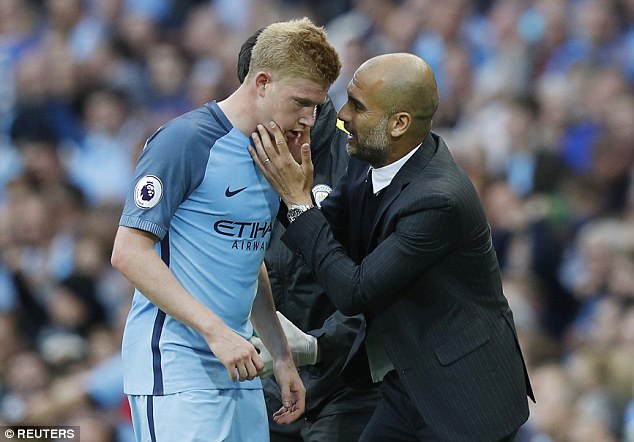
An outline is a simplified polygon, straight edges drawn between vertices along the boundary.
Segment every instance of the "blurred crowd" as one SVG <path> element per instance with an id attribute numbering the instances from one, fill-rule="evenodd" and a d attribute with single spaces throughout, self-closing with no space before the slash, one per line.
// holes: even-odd
<path id="1" fill-rule="evenodd" d="M 537 399 L 518 442 L 634 442 L 634 117 L 634 0 L 4 0 L 0 0 L 0 425 L 81 425 L 81 441 L 132 441 L 129 411 L 123 394 L 119 353 L 122 328 L 133 290 L 109 265 L 111 246 L 136 161 L 147 137 L 166 121 L 212 99 L 223 99 L 237 87 L 236 65 L 239 46 L 252 32 L 274 21 L 306 16 L 324 27 L 343 59 L 342 75 L 329 91 L 337 108 L 343 104 L 350 75 L 366 58 L 386 52 L 410 51 L 427 60 L 436 72 L 442 100 L 433 128 L 447 140 L 454 156 L 470 175 L 484 202 L 503 274 L 505 291 L 513 311 Z"/>

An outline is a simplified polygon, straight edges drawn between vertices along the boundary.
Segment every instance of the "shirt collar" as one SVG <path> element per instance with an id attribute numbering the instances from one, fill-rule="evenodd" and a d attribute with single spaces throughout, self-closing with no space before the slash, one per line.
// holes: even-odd
<path id="1" fill-rule="evenodd" d="M 372 176 L 373 192 L 376 194 L 388 186 L 398 172 L 412 155 L 419 149 L 422 143 L 421 143 L 406 155 L 393 163 L 387 165 L 379 168 L 375 168 L 369 167 L 372 172 Z"/>

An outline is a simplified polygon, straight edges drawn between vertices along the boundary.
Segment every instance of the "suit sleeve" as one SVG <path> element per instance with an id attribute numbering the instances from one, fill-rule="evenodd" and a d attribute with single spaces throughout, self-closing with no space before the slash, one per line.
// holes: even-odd
<path id="1" fill-rule="evenodd" d="M 454 250 L 459 242 L 462 230 L 460 217 L 451 198 L 445 195 L 429 195 L 424 198 L 414 198 L 405 206 L 394 220 L 394 231 L 357 265 L 348 257 L 342 245 L 335 239 L 327 220 L 319 210 L 310 209 L 290 225 L 282 239 L 289 248 L 302 256 L 308 266 L 312 268 L 318 280 L 332 301 L 341 312 L 348 315 L 371 312 L 392 305 L 404 295 L 404 289 L 436 263 Z"/>
<path id="2" fill-rule="evenodd" d="M 318 338 L 321 354 L 321 363 L 327 366 L 332 365 L 336 360 L 347 356 L 357 334 L 363 320 L 362 315 L 350 316 L 346 316 L 339 311 L 335 311 L 323 324 L 320 328 L 311 331 L 308 333 Z"/>

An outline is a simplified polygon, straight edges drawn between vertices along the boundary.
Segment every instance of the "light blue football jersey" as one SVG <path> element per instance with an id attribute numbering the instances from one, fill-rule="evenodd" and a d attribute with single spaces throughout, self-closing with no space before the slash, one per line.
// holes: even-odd
<path id="1" fill-rule="evenodd" d="M 253 335 L 253 327 L 248 319 L 257 288 L 257 277 L 269 241 L 271 226 L 279 207 L 279 199 L 253 161 L 247 148 L 251 143 L 249 138 L 234 128 L 216 103 L 212 102 L 168 122 L 149 138 L 136 167 L 134 185 L 127 198 L 119 225 L 145 230 L 159 237 L 155 250 L 188 292 L 213 311 L 232 329 L 247 340 Z M 232 381 L 223 365 L 213 354 L 200 334 L 162 312 L 136 289 L 126 324 L 123 339 L 124 389 L 127 394 L 142 395 L 163 395 L 195 389 L 262 388 L 259 379 L 244 382 Z"/>

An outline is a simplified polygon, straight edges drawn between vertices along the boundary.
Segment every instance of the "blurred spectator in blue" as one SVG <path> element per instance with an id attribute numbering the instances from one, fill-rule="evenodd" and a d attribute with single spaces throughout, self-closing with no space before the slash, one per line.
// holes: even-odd
<path id="1" fill-rule="evenodd" d="M 184 57 L 177 46 L 169 43 L 161 43 L 152 46 L 148 51 L 146 60 L 148 80 L 150 85 L 148 107 L 150 125 L 156 129 L 175 117 L 192 109 L 193 104 L 186 92 L 186 80 L 189 74 L 190 65 Z"/>
<path id="2" fill-rule="evenodd" d="M 483 41 L 479 34 L 486 31 L 492 34 L 491 30 L 485 29 L 484 22 L 474 10 L 472 2 L 465 0 L 451 0 L 440 2 L 429 2 L 426 6 L 426 14 L 422 15 L 425 19 L 421 27 L 418 35 L 412 47 L 413 52 L 425 59 L 437 74 L 439 91 L 444 102 L 444 97 L 451 95 L 452 84 L 450 84 L 451 76 L 448 76 L 447 67 L 456 48 L 461 48 L 468 57 L 468 64 L 473 67 L 479 67 L 488 57 L 488 49 L 482 45 Z M 492 44 L 491 41 L 483 40 L 488 44 Z"/>
<path id="3" fill-rule="evenodd" d="M 0 384 L 0 394 L 2 394 L 5 388 L 6 378 L 9 362 L 20 350 L 24 348 L 25 344 L 19 331 L 16 317 L 10 313 L 6 312 L 2 312 L 0 315 L 0 378 L 2 381 Z"/>
<path id="4" fill-rule="evenodd" d="M 381 54 L 390 50 L 385 34 L 385 27 L 392 24 L 389 20 L 390 14 L 398 4 L 399 0 L 352 0 L 352 9 L 334 18 L 326 24 L 326 28 L 329 40 L 338 52 L 342 61 L 342 67 L 340 75 L 331 88 L 329 94 L 336 109 L 340 108 L 346 100 L 346 88 L 353 74 L 363 61 L 373 56 Z"/>
<path id="5" fill-rule="evenodd" d="M 608 114 L 608 110 L 615 97 L 627 92 L 628 83 L 621 71 L 612 67 L 598 69 L 595 65 L 578 65 L 567 75 L 572 84 L 572 95 L 575 99 L 571 104 L 568 127 L 565 131 L 561 140 L 560 153 L 563 159 L 570 169 L 577 173 L 587 175 L 592 172 L 596 144 L 604 133 L 605 129 L 605 118 Z"/>
<path id="6" fill-rule="evenodd" d="M 624 382 L 620 389 L 626 402 L 623 417 L 623 442 L 634 442 L 634 382 Z M 634 355 L 634 306 L 630 305 L 624 313 L 621 331 L 621 339 L 624 351 L 629 355 Z M 629 364 L 625 371 L 631 375 L 631 371 L 632 364 Z"/>
<path id="7" fill-rule="evenodd" d="M 74 107 L 74 94 L 78 92 L 75 81 L 75 66 L 69 53 L 65 48 L 57 46 L 47 53 L 36 51 L 25 54 L 15 66 L 15 90 L 17 95 L 12 112 L 12 121 L 8 128 L 12 132 L 15 126 L 22 127 L 22 133 L 27 134 L 34 125 L 48 125 L 48 131 L 62 145 L 80 141 L 82 134 L 82 128 Z M 14 133 L 11 138 L 16 138 Z"/>
<path id="8" fill-rule="evenodd" d="M 519 34 L 530 50 L 529 59 L 531 65 L 531 76 L 536 77 L 541 77 L 546 69 L 546 65 L 553 55 L 566 41 L 569 35 L 568 24 L 569 9 L 567 0 L 537 0 L 532 2 L 522 11 L 518 24 L 518 30 Z"/>
<path id="9" fill-rule="evenodd" d="M 39 400 L 42 394 L 50 384 L 51 376 L 45 363 L 39 354 L 33 350 L 24 349 L 13 355 L 7 362 L 6 370 L 3 377 L 4 381 L 3 389 L 0 393 L 0 417 L 10 425 L 17 425 L 23 422 L 26 416 L 28 407 Z"/>
<path id="10" fill-rule="evenodd" d="M 547 144 L 547 140 L 541 131 L 539 120 L 540 109 L 537 101 L 532 95 L 518 95 L 511 100 L 507 125 L 510 151 L 506 168 L 506 180 L 515 194 L 523 198 L 529 197 L 536 194 L 541 195 L 555 193 L 562 179 L 569 173 L 561 160 L 554 146 Z"/>
<path id="11" fill-rule="evenodd" d="M 136 160 L 134 147 L 145 134 L 143 125 L 138 122 L 130 112 L 129 103 L 121 92 L 114 89 L 102 88 L 88 93 L 82 105 L 82 113 L 85 130 L 85 135 L 79 147 L 73 150 L 68 160 L 69 177 L 82 189 L 89 205 L 96 206 L 109 201 L 121 202 L 125 200 L 128 184 L 131 180 L 134 164 Z"/>
<path id="12" fill-rule="evenodd" d="M 9 132 L 15 103 L 17 96 L 15 88 L 15 76 L 14 67 L 28 48 L 32 46 L 37 39 L 34 25 L 35 19 L 30 6 L 21 0 L 5 0 L 0 5 L 0 139 Z M 0 184 L 2 184 L 2 170 L 0 170 Z M 3 147 L 0 147 L 0 158 L 2 155 Z"/>
<path id="13" fill-rule="evenodd" d="M 61 43 L 64 47 L 68 49 L 73 59 L 77 62 L 81 62 L 87 59 L 97 45 L 105 36 L 104 24 L 89 12 L 88 6 L 89 2 L 82 0 L 44 0 L 44 15 L 45 19 L 43 24 L 45 35 L 43 44 L 47 46 Z"/>
<path id="14" fill-rule="evenodd" d="M 578 393 L 562 368 L 557 363 L 548 363 L 535 368 L 530 375 L 536 397 L 539 398 L 539 405 L 531 403 L 531 413 L 527 422 L 520 430 L 517 440 L 531 442 L 547 441 L 552 442 L 567 442 L 570 431 L 573 427 L 575 417 L 574 408 Z"/>
<path id="15" fill-rule="evenodd" d="M 85 354 L 74 369 L 60 372 L 40 394 L 38 400 L 28 403 L 24 410 L 22 424 L 63 422 L 71 426 L 74 420 L 89 414 L 98 413 L 105 425 L 111 429 L 113 439 L 122 442 L 134 441 L 133 430 L 126 398 L 123 392 L 123 378 L 121 358 L 119 350 L 122 321 L 112 327 L 96 327 L 91 331 Z"/>
<path id="16" fill-rule="evenodd" d="M 178 3 L 178 0 L 122 0 L 123 6 L 123 15 L 132 15 L 147 16 L 153 21 L 159 24 L 164 24 L 168 23 L 170 19 L 170 15 L 173 11 L 174 3 Z"/>
<path id="17" fill-rule="evenodd" d="M 608 283 L 610 275 L 610 265 L 615 248 L 621 246 L 623 230 L 622 225 L 618 220 L 599 219 L 584 225 L 569 246 L 565 258 L 560 267 L 560 280 L 578 301 L 580 306 L 573 324 L 568 333 L 573 343 L 589 341 L 594 329 L 596 325 L 597 311 L 602 300 L 608 296 Z"/>
<path id="18" fill-rule="evenodd" d="M 608 98 L 602 118 L 604 130 L 594 146 L 591 171 L 593 178 L 605 186 L 605 209 L 608 214 L 622 213 L 627 207 L 630 189 L 632 182 L 632 168 L 634 164 L 634 119 L 634 91 L 626 86 Z"/>
<path id="19" fill-rule="evenodd" d="M 625 26 L 623 40 L 623 58 L 624 70 L 630 82 L 634 82 L 634 0 L 621 0 L 620 4 L 622 9 L 623 17 Z"/>
<path id="20" fill-rule="evenodd" d="M 603 438 L 610 437 L 616 441 L 620 438 L 622 426 L 622 411 L 615 395 L 610 386 L 610 374 L 608 365 L 610 361 L 606 350 L 590 346 L 582 346 L 567 358 L 563 367 L 569 377 L 580 394 L 576 405 L 578 416 L 576 424 L 577 430 L 573 430 L 573 433 L 582 429 L 578 424 L 584 421 L 592 421 L 593 431 L 601 432 Z M 583 427 L 584 432 L 590 430 Z"/>
<path id="21" fill-rule="evenodd" d="M 545 72 L 567 72 L 576 65 L 585 62 L 589 62 L 598 67 L 613 66 L 622 66 L 621 58 L 622 46 L 622 36 L 616 1 L 612 0 L 579 0 L 567 3 L 568 15 L 571 19 L 569 26 L 571 33 L 564 43 L 553 52 L 545 67 Z"/>
<path id="22" fill-rule="evenodd" d="M 235 65 L 235 54 L 234 45 L 232 41 L 233 35 L 223 23 L 217 9 L 212 7 L 208 4 L 204 4 L 191 9 L 183 25 L 181 44 L 185 51 L 186 55 L 191 62 L 188 79 L 188 88 L 187 95 L 193 106 L 209 101 L 210 97 L 226 97 L 238 86 L 232 69 Z"/>

